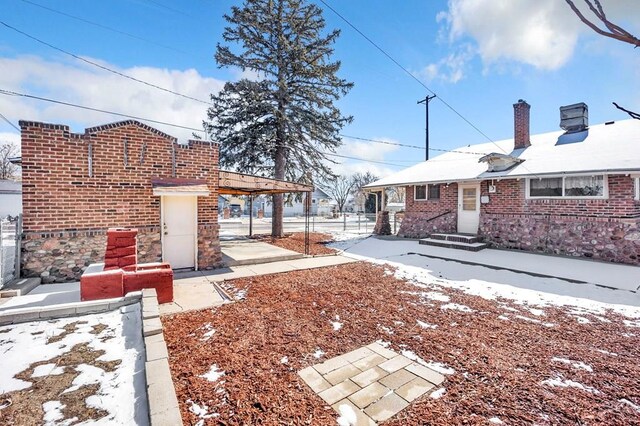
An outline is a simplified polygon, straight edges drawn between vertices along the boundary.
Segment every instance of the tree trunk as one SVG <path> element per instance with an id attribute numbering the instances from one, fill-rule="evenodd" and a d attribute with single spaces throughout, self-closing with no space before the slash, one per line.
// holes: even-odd
<path id="1" fill-rule="evenodd" d="M 272 225 L 272 237 L 281 237 L 284 235 L 283 224 L 283 200 L 284 202 L 283 194 L 274 194 L 272 197 L 273 206 Z M 274 162 L 275 170 L 274 179 L 285 179 L 285 149 L 283 146 L 279 146 L 276 150 Z"/>

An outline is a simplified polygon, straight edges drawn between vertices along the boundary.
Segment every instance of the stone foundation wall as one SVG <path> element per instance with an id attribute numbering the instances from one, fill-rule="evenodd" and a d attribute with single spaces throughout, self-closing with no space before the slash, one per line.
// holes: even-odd
<path id="1" fill-rule="evenodd" d="M 626 219 L 536 215 L 481 214 L 479 234 L 495 247 L 515 249 L 571 256 L 580 256 L 613 262 L 640 265 L 640 218 Z"/>
<path id="2" fill-rule="evenodd" d="M 88 265 L 103 262 L 106 248 L 106 230 L 85 230 L 64 232 L 44 233 L 31 232 L 23 235 L 21 255 L 22 273 L 24 277 L 41 277 L 43 283 L 74 281 L 78 280 Z M 144 263 L 161 261 L 162 256 L 159 226 L 158 227 L 138 228 L 138 263 Z"/>
<path id="3" fill-rule="evenodd" d="M 398 236 L 406 238 L 424 238 L 433 233 L 451 233 L 456 232 L 457 226 L 457 213 L 453 211 L 437 218 L 432 220 L 429 219 L 438 216 L 438 214 L 428 216 L 422 212 L 411 212 L 407 211 L 402 222 L 398 232 Z"/>
<path id="4" fill-rule="evenodd" d="M 219 233 L 219 224 L 202 225 L 198 225 L 198 268 L 202 270 L 214 269 L 223 266 L 221 248 L 220 250 Z"/>

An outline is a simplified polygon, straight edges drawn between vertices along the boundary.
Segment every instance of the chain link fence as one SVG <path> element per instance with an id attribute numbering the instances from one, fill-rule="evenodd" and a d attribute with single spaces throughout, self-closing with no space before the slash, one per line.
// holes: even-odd
<path id="1" fill-rule="evenodd" d="M 19 278 L 20 266 L 20 257 L 22 225 L 22 215 L 17 216 L 7 216 L 0 219 L 0 272 L 0 289 L 15 278 Z"/>

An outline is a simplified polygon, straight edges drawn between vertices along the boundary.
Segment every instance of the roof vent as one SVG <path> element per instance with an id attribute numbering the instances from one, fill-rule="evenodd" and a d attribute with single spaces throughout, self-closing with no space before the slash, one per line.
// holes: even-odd
<path id="1" fill-rule="evenodd" d="M 560 107 L 560 127 L 568 133 L 573 133 L 582 131 L 588 128 L 588 106 L 583 102 Z"/>

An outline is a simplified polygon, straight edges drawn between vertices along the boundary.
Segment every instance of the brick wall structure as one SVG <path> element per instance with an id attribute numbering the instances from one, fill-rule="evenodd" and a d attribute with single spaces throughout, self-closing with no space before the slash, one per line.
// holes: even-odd
<path id="1" fill-rule="evenodd" d="M 571 256 L 580 256 L 613 262 L 640 265 L 640 201 L 634 199 L 634 186 L 632 177 L 624 175 L 608 175 L 608 197 L 604 199 L 526 199 L 526 179 L 508 179 L 480 182 L 481 194 L 489 197 L 489 203 L 481 204 L 479 234 L 495 247 L 516 249 Z M 406 215 L 399 232 L 400 236 L 422 238 L 437 232 L 455 232 L 457 227 L 457 184 L 442 185 L 440 200 L 413 201 L 414 186 L 407 186 Z M 448 210 L 453 212 L 433 220 L 428 220 Z M 488 193 L 490 183 L 496 186 L 496 193 Z"/>
<path id="2" fill-rule="evenodd" d="M 218 145 L 203 141 L 191 141 L 187 144 L 178 144 L 175 138 L 137 121 L 130 120 L 87 129 L 84 134 L 71 133 L 68 126 L 34 122 L 21 121 L 22 141 L 23 219 L 22 271 L 24 276 L 41 276 L 44 282 L 54 282 L 78 279 L 88 264 L 103 261 L 106 247 L 106 229 L 116 227 L 138 228 L 138 262 L 159 262 L 162 258 L 160 219 L 160 197 L 153 194 L 151 178 L 173 178 L 205 180 L 211 195 L 198 197 L 198 268 L 209 269 L 221 265 L 218 221 Z"/>

